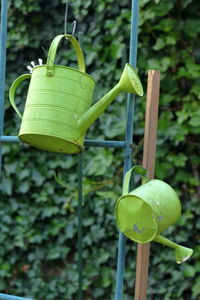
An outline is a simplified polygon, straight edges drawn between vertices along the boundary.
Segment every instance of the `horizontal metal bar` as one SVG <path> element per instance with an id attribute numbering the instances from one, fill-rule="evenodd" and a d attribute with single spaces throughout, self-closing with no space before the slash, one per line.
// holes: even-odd
<path id="1" fill-rule="evenodd" d="M 0 142 L 16 143 L 17 143 L 21 142 L 19 138 L 14 136 L 1 136 L 0 138 Z"/>
<path id="2" fill-rule="evenodd" d="M 21 297 L 10 295 L 4 294 L 0 294 L 0 300 L 33 300 L 33 299 Z"/>
<path id="3" fill-rule="evenodd" d="M 93 140 L 87 140 L 86 138 L 84 145 L 87 147 L 105 147 L 120 148 L 124 148 L 125 142 L 123 141 L 117 141 Z M 15 136 L 1 136 L 0 138 L 0 142 L 17 143 L 21 142 L 19 138 Z"/>
<path id="4" fill-rule="evenodd" d="M 123 141 L 108 141 L 102 140 L 104 141 L 96 140 L 88 140 L 86 139 L 84 143 L 85 146 L 88 147 L 107 147 L 120 148 L 124 148 L 125 144 L 125 142 Z"/>

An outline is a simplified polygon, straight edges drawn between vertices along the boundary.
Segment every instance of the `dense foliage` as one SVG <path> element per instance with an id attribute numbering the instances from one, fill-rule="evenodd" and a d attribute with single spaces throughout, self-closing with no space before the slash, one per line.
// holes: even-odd
<path id="1" fill-rule="evenodd" d="M 200 196 L 198 167 L 199 163 L 200 105 L 200 65 L 196 63 L 200 60 L 200 49 L 197 41 L 200 33 L 199 4 L 197 0 L 140 0 L 138 63 L 139 74 L 146 90 L 147 69 L 157 69 L 161 71 L 161 88 L 156 169 L 156 177 L 170 183 L 180 195 L 183 207 L 183 213 L 178 223 L 166 231 L 165 235 L 177 242 L 194 248 L 194 255 L 189 261 L 181 265 L 176 265 L 173 250 L 152 243 L 148 299 L 181 300 L 189 300 L 200 299 L 200 246 L 198 246 L 200 223 L 199 196 Z M 0 251 L 0 288 L 2 292 L 33 297 L 38 300 L 51 299 L 77 299 L 78 274 L 77 261 L 77 156 L 61 155 L 39 151 L 21 144 L 3 144 L 3 166 L 0 209 L 1 220 Z M 83 182 L 84 204 L 83 237 L 84 249 L 84 299 L 90 300 L 113 299 L 114 292 L 118 233 L 113 214 L 114 204 L 121 191 L 123 164 L 123 151 L 118 149 L 90 148 L 83 152 L 84 174 Z M 80 32 L 89 73 L 97 79 L 95 98 L 101 96 L 115 84 L 119 78 L 124 62 L 128 58 L 131 9 L 130 0 L 112 0 L 86 1 L 74 0 L 70 6 L 68 32 L 74 17 L 78 22 L 77 32 Z M 4 135 L 17 135 L 21 122 L 10 106 L 8 99 L 8 89 L 14 79 L 25 72 L 29 62 L 41 57 L 45 60 L 45 54 L 42 47 L 47 51 L 51 41 L 55 35 L 63 32 L 65 6 L 64 1 L 54 0 L 16 0 L 10 2 L 8 14 L 8 35 L 5 114 Z M 126 95 L 122 94 L 90 129 L 86 138 L 124 140 Z M 145 97 L 136 99 L 135 116 L 133 161 L 141 164 L 145 105 Z M 136 245 L 128 241 L 126 261 L 125 300 L 133 299 L 133 292 L 135 272 Z M 74 65 L 75 61 L 74 53 L 65 40 L 60 46 L 57 57 L 57 63 Z M 27 87 L 25 83 L 18 91 L 17 102 L 22 111 Z"/>

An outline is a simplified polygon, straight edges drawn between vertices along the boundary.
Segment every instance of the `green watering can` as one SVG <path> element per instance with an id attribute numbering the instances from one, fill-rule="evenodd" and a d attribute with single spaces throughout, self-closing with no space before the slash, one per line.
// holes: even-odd
<path id="1" fill-rule="evenodd" d="M 77 40 L 72 35 L 66 34 L 56 36 L 50 46 L 46 65 L 40 65 L 33 68 L 32 74 L 26 74 L 21 76 L 15 80 L 10 89 L 9 95 L 10 101 L 13 107 L 22 120 L 19 134 L 19 138 L 24 142 L 36 148 L 53 152 L 68 153 L 78 153 L 82 151 L 86 131 L 90 126 L 103 112 L 119 93 L 123 91 L 141 96 L 143 95 L 143 89 L 139 78 L 130 64 L 126 64 L 123 73 L 119 82 L 115 87 L 91 107 L 95 85 L 95 79 L 85 72 L 85 62 L 82 50 Z M 57 48 L 62 38 L 65 38 L 70 41 L 77 56 L 79 70 L 54 64 Z M 23 117 L 16 106 L 14 99 L 16 87 L 24 80 L 31 78 L 26 102 L 24 110 Z"/>
<path id="2" fill-rule="evenodd" d="M 118 226 L 125 236 L 134 241 L 142 244 L 154 241 L 165 245 L 174 249 L 177 263 L 181 263 L 187 260 L 192 255 L 193 251 L 192 249 L 181 246 L 160 235 L 161 232 L 176 222 L 180 216 L 181 212 L 181 204 L 178 196 L 171 186 L 164 182 L 157 179 L 149 180 L 146 175 L 147 173 L 146 169 L 140 166 L 135 166 L 127 172 L 124 179 L 123 188 L 123 194 L 117 201 L 115 207 L 115 215 Z M 144 184 L 128 193 L 131 174 L 134 170 L 138 174 L 142 175 Z"/>

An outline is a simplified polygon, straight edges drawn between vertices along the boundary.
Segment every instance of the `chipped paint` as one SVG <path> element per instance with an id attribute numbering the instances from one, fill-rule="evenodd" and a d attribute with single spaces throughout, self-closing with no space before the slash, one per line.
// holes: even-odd
<path id="1" fill-rule="evenodd" d="M 140 231 L 138 227 L 137 224 L 134 224 L 133 231 L 140 233 L 142 233 L 143 232 L 145 228 L 141 228 L 143 229 L 141 230 Z"/>

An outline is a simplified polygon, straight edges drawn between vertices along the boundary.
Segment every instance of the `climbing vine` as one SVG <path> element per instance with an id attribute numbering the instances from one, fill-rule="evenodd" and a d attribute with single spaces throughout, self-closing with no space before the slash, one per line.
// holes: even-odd
<path id="1" fill-rule="evenodd" d="M 156 177 L 164 180 L 173 186 L 181 197 L 183 208 L 183 213 L 177 225 L 167 230 L 166 235 L 172 237 L 176 242 L 188 245 L 195 250 L 192 258 L 183 265 L 176 265 L 172 251 L 156 244 L 152 244 L 149 282 L 148 299 L 181 300 L 196 300 L 200 295 L 200 249 L 198 245 L 200 224 L 199 201 L 199 161 L 200 107 L 199 103 L 200 93 L 199 65 L 200 53 L 197 41 L 200 33 L 199 5 L 197 0 L 153 0 L 140 0 L 140 8 L 138 62 L 139 75 L 146 90 L 147 69 L 157 69 L 161 71 L 161 89 L 158 130 Z M 76 299 L 78 282 L 77 255 L 77 156 L 61 155 L 36 150 L 21 144 L 3 144 L 3 171 L 1 187 L 0 218 L 1 222 L 0 249 L 0 288 L 2 292 L 33 297 L 39 300 L 48 299 Z M 83 255 L 84 259 L 84 299 L 91 300 L 112 299 L 115 287 L 115 277 L 118 233 L 113 214 L 114 203 L 121 192 L 123 164 L 123 154 L 120 149 L 89 148 L 83 153 L 84 173 L 83 183 L 84 203 L 84 217 L 83 221 L 84 243 Z M 78 22 L 76 36 L 80 34 L 86 58 L 87 72 L 93 75 L 97 81 L 94 99 L 98 99 L 118 81 L 124 65 L 128 59 L 130 26 L 130 1 L 124 0 L 83 1 L 77 0 L 70 3 L 68 31 L 71 31 L 71 23 L 75 18 Z M 30 62 L 40 57 L 45 61 L 50 43 L 54 36 L 63 32 L 64 22 L 65 1 L 17 0 L 10 2 L 8 14 L 8 31 L 5 118 L 4 135 L 17 135 L 19 129 L 20 121 L 11 107 L 8 98 L 8 90 L 13 80 L 20 75 L 27 72 L 26 67 Z M 124 140 L 126 95 L 122 94 L 117 99 L 88 131 L 86 138 Z M 134 163 L 141 163 L 145 105 L 145 96 L 136 100 L 134 122 Z M 125 300 L 132 299 L 135 273 L 136 245 L 128 240 L 126 262 Z M 69 44 L 63 41 L 60 46 L 57 56 L 57 64 L 76 66 L 75 56 Z M 18 89 L 17 102 L 19 109 L 23 110 L 26 95 L 27 83 Z"/>

